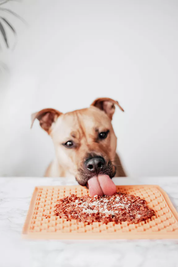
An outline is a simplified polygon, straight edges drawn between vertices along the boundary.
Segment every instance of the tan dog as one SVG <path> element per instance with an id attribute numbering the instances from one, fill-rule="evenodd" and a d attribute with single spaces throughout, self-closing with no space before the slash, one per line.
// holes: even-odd
<path id="1" fill-rule="evenodd" d="M 90 190 L 90 183 L 94 194 L 102 193 L 108 190 L 100 190 L 101 188 L 108 187 L 106 188 L 112 187 L 111 180 L 114 176 L 121 177 L 125 177 L 126 175 L 116 151 L 117 143 L 117 139 L 114 132 L 111 121 L 115 110 L 115 104 L 123 111 L 123 110 L 117 101 L 109 98 L 99 98 L 94 101 L 89 108 L 78 110 L 64 114 L 54 109 L 44 109 L 36 113 L 32 114 L 32 126 L 36 118 L 38 119 L 42 128 L 50 135 L 53 141 L 56 155 L 54 160 L 47 169 L 45 175 L 47 177 L 65 177 L 70 175 L 74 176 L 80 185 L 89 185 Z M 105 178 L 100 178 L 101 174 L 103 174 Z M 93 177 L 98 177 L 98 179 L 90 179 Z"/>

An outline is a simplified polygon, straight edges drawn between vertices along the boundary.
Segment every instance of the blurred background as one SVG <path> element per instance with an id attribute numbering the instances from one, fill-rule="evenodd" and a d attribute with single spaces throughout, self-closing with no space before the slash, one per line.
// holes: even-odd
<path id="1" fill-rule="evenodd" d="M 32 113 L 44 108 L 50 107 L 65 112 L 86 107 L 97 97 L 109 97 L 119 101 L 125 112 L 124 114 L 117 108 L 113 120 L 113 124 L 118 140 L 118 152 L 128 175 L 137 177 L 148 176 L 171 176 L 178 175 L 178 46 L 178 1 L 160 1 L 156 0 L 152 1 L 89 0 L 85 1 L 59 0 L 40 0 L 4 1 L 0 0 L 0 7 L 0 129 L 0 176 L 43 176 L 45 170 L 54 156 L 53 144 L 49 136 L 40 128 L 37 120 L 30 130 L 30 117 Z"/>

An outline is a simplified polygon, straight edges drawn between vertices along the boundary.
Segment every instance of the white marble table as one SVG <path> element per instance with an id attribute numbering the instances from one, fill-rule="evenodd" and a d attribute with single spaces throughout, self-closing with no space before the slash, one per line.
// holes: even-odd
<path id="1" fill-rule="evenodd" d="M 0 267 L 54 267 L 58 266 L 63 267 L 88 267 L 92 266 L 113 267 L 119 266 L 126 267 L 178 267 L 178 240 L 136 240 L 132 241 L 126 240 L 102 241 L 70 241 L 46 240 L 42 241 L 24 240 L 21 237 L 21 233 L 28 209 L 34 187 L 42 185 L 68 185 L 77 184 L 76 182 L 65 178 L 9 178 L 0 178 Z M 128 178 L 114 178 L 115 184 L 158 184 L 167 192 L 177 210 L 178 210 L 178 177 L 161 177 L 159 178 L 144 178 L 140 179 Z"/>

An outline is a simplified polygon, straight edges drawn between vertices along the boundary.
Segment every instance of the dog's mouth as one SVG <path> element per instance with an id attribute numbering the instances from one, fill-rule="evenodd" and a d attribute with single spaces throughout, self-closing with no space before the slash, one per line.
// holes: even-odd
<path id="1" fill-rule="evenodd" d="M 110 177 L 108 175 L 104 174 L 101 174 L 94 176 L 89 179 L 87 183 L 88 184 L 89 192 L 90 196 L 101 195 L 99 196 L 105 195 L 109 195 L 109 196 L 114 194 L 115 192 L 116 194 L 116 187 L 114 183 Z"/>
<path id="2" fill-rule="evenodd" d="M 107 167 L 98 173 L 92 173 L 94 174 L 88 173 L 86 172 L 82 169 L 79 170 L 80 176 L 80 178 L 76 178 L 77 181 L 80 185 L 85 186 L 89 189 L 89 192 L 90 196 L 101 195 L 99 196 L 106 195 L 114 195 L 112 194 L 116 193 L 116 187 L 112 179 L 115 175 L 116 171 L 115 165 L 114 167 L 111 163 L 108 163 Z"/>

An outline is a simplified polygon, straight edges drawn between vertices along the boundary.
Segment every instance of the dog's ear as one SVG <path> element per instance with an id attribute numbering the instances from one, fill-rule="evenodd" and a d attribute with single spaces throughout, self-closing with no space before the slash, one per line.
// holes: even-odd
<path id="1" fill-rule="evenodd" d="M 31 117 L 31 129 L 36 118 L 37 119 L 38 119 L 42 128 L 43 129 L 48 133 L 50 133 L 50 130 L 52 125 L 62 113 L 54 109 L 48 108 L 32 114 Z"/>
<path id="2" fill-rule="evenodd" d="M 100 109 L 101 110 L 102 110 L 108 115 L 111 120 L 112 120 L 113 115 L 115 111 L 115 105 L 116 105 L 124 112 L 123 108 L 122 108 L 118 102 L 119 101 L 116 101 L 110 98 L 99 98 L 95 100 L 91 105 L 92 106 L 94 106 Z"/>

